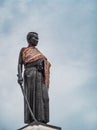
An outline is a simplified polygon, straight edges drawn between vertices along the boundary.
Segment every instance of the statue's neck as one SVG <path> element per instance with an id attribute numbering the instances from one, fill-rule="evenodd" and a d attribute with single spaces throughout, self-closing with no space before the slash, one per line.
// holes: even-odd
<path id="1" fill-rule="evenodd" d="M 32 45 L 28 45 L 28 47 L 32 47 L 34 48 L 36 47 Z"/>

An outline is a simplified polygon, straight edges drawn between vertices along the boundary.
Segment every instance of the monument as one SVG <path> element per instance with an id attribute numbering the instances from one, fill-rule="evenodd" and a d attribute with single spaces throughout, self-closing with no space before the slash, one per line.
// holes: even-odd
<path id="1" fill-rule="evenodd" d="M 22 48 L 19 55 L 18 66 L 18 82 L 21 87 L 22 92 L 24 97 L 24 123 L 28 124 L 27 125 L 19 129 L 20 130 L 59 130 L 62 128 L 58 127 L 46 124 L 49 122 L 49 98 L 48 93 L 49 85 L 50 69 L 51 65 L 49 61 L 47 59 L 36 47 L 38 43 L 39 38 L 37 33 L 35 32 L 29 32 L 27 36 L 28 46 Z M 23 68 L 24 65 L 24 70 Z"/>

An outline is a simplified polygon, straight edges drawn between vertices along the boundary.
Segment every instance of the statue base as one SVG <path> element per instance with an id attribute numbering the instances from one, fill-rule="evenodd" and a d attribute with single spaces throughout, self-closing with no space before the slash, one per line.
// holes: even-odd
<path id="1" fill-rule="evenodd" d="M 23 127 L 17 130 L 61 130 L 61 128 L 59 127 L 46 124 L 39 122 L 34 122 L 30 124 Z"/>

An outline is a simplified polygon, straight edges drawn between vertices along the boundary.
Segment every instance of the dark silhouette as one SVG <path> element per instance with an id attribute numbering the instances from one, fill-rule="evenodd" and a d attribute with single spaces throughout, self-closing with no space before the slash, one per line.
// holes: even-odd
<path id="1" fill-rule="evenodd" d="M 35 32 L 29 32 L 27 36 L 28 46 L 21 49 L 19 56 L 18 67 L 18 82 L 21 86 L 24 82 L 24 92 L 27 98 L 30 105 L 32 111 L 35 117 L 39 122 L 48 123 L 49 121 L 49 99 L 48 94 L 49 82 L 50 66 L 51 66 L 47 59 L 36 47 L 38 43 L 39 37 L 38 39 L 38 34 Z M 26 103 L 25 98 L 24 101 L 24 122 L 29 124 L 30 123 L 34 121 L 34 119 L 33 119 Z M 23 64 L 24 66 L 24 72 L 23 69 Z M 22 72 L 24 73 L 23 75 L 22 77 Z"/>

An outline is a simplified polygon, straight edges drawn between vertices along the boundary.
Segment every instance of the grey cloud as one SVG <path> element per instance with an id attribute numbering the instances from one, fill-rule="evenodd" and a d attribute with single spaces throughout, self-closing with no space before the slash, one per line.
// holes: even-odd
<path id="1" fill-rule="evenodd" d="M 50 102 L 51 124 L 55 124 L 63 127 L 63 129 L 73 130 L 85 130 L 95 130 L 96 128 L 96 96 L 97 88 L 96 90 L 97 82 L 96 84 L 97 69 L 96 65 L 97 61 L 96 53 L 96 40 L 95 36 L 96 34 L 95 27 L 96 25 L 94 21 L 95 17 L 94 12 L 96 11 L 95 4 L 93 4 L 97 2 L 85 1 L 79 2 L 75 0 L 70 2 L 71 1 L 63 1 L 55 0 L 44 2 L 43 0 L 42 3 L 34 1 L 32 6 L 29 1 L 22 0 L 21 2 L 15 3 L 11 0 L 6 2 L 2 7 L 0 16 L 2 20 L 0 24 L 5 28 L 1 32 L 1 44 L 0 59 L 1 77 L 0 84 L 1 88 L 0 93 L 0 103 L 2 104 L 0 107 L 0 117 L 3 117 L 0 120 L 0 129 L 8 129 L 12 130 L 23 125 L 23 99 L 21 91 L 16 81 L 17 67 L 18 54 L 21 47 L 27 45 L 26 40 L 26 35 L 28 31 L 34 30 L 38 32 L 40 37 L 39 48 L 48 58 L 51 62 L 52 66 L 51 71 L 50 98 Z M 6 25 L 9 29 L 9 33 L 5 33 Z M 8 25 L 6 23 L 8 19 L 10 21 Z M 4 16 L 1 15 L 4 10 Z M 10 30 L 11 26 L 13 30 Z"/>

